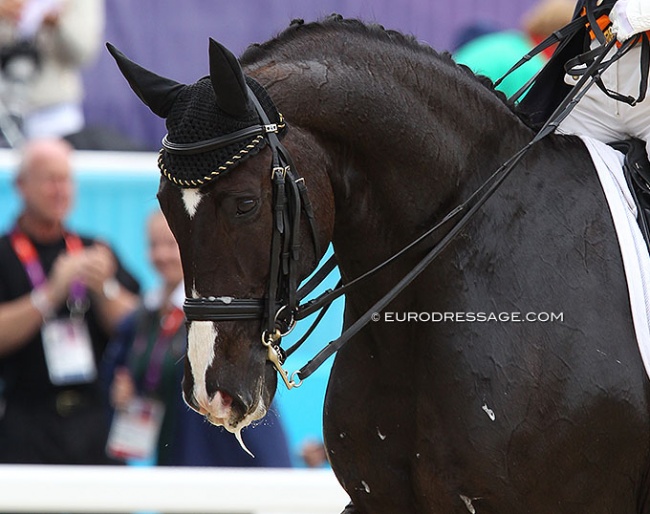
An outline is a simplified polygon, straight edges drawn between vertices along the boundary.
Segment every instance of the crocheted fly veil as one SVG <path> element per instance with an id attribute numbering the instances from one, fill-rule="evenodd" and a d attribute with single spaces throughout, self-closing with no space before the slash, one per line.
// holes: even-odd
<path id="1" fill-rule="evenodd" d="M 182 187 L 198 187 L 229 171 L 239 163 L 260 151 L 267 144 L 264 134 L 252 129 L 262 123 L 249 96 L 254 94 L 271 122 L 278 125 L 279 135 L 287 131 L 284 123 L 266 90 L 253 79 L 244 75 L 235 56 L 217 42 L 209 39 L 210 74 L 193 84 L 185 85 L 152 73 L 130 60 L 112 45 L 107 44 L 108 49 L 115 59 L 121 71 L 138 97 L 157 115 L 166 119 L 167 132 L 157 161 L 162 174 L 169 180 Z"/>

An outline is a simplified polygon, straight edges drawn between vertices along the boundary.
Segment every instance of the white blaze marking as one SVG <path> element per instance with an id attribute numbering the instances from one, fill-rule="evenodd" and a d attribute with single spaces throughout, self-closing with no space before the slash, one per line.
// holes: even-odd
<path id="1" fill-rule="evenodd" d="M 202 198 L 201 194 L 198 189 L 186 188 L 181 190 L 182 194 L 182 198 L 184 203 L 185 208 L 190 218 L 193 218 L 195 214 L 199 204 Z"/>
<path id="2" fill-rule="evenodd" d="M 202 321 L 195 321 L 190 323 L 188 333 L 188 346 L 187 355 L 191 366 L 194 383 L 194 396 L 199 405 L 207 407 L 210 402 L 206 388 L 205 379 L 206 371 L 213 361 L 215 356 L 214 349 L 217 333 L 215 326 L 212 322 Z"/>

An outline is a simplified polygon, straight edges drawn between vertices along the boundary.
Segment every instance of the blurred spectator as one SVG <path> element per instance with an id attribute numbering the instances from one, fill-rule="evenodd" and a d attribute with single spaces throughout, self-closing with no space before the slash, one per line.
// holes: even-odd
<path id="1" fill-rule="evenodd" d="M 66 229 L 65 220 L 73 202 L 74 188 L 70 163 L 72 148 L 67 142 L 57 139 L 43 139 L 27 142 L 14 184 L 23 200 L 23 209 L 12 229 L 0 239 L 0 399 L 3 407 L 0 411 L 0 463 L 98 464 L 107 462 L 104 451 L 107 434 L 106 408 L 98 378 L 98 366 L 110 332 L 124 316 L 136 306 L 138 285 L 131 275 L 125 271 L 108 246 L 92 238 L 79 235 Z"/>
<path id="2" fill-rule="evenodd" d="M 521 20 L 522 30 L 497 31 L 475 38 L 459 48 L 454 53 L 454 58 L 458 63 L 466 65 L 478 74 L 484 75 L 495 81 L 500 78 L 517 62 L 540 42 L 554 32 L 570 22 L 573 14 L 574 6 L 572 0 L 542 0 L 526 13 Z M 497 88 L 510 97 L 523 86 L 543 67 L 553 50 L 552 46 L 548 51 L 534 57 L 507 77 Z"/>
<path id="3" fill-rule="evenodd" d="M 541 0 L 523 15 L 521 22 L 522 28 L 525 34 L 529 36 L 533 46 L 536 46 L 554 32 L 563 27 L 570 22 L 573 16 L 574 5 L 573 0 Z M 550 58 L 556 47 L 552 46 L 544 50 L 543 54 L 546 61 Z"/>
<path id="4" fill-rule="evenodd" d="M 96 57 L 103 39 L 105 6 L 103 0 L 0 0 L 0 84 L 2 88 L 0 98 L 27 139 L 46 137 L 66 137 L 81 132 L 85 125 L 82 106 L 83 88 L 81 69 Z M 17 141 L 7 141 L 12 147 Z"/>
<path id="5" fill-rule="evenodd" d="M 323 467 L 328 465 L 327 453 L 324 445 L 322 441 L 314 440 L 306 440 L 301 447 L 301 457 L 307 467 L 314 468 Z"/>
<path id="6" fill-rule="evenodd" d="M 233 435 L 210 424 L 183 403 L 180 386 L 184 367 L 183 362 L 186 349 L 186 332 L 182 307 L 185 295 L 182 280 L 182 268 L 178 246 L 161 212 L 157 211 L 149 219 L 147 228 L 150 260 L 162 280 L 160 288 L 147 295 L 139 308 L 121 324 L 120 330 L 107 351 L 103 371 L 112 382 L 109 387 L 110 401 L 115 410 L 108 450 L 112 457 L 135 460 L 144 459 L 159 465 L 198 466 L 290 467 L 289 450 L 283 429 L 275 412 L 270 412 L 261 424 L 244 431 L 243 440 L 255 458 L 245 453 Z"/>

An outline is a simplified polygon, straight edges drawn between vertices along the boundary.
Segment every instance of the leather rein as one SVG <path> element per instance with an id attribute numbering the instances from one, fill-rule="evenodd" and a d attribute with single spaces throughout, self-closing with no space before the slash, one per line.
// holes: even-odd
<path id="1" fill-rule="evenodd" d="M 449 212 L 437 223 L 416 239 L 386 260 L 357 278 L 326 291 L 319 296 L 303 304 L 303 300 L 316 289 L 337 265 L 335 255 L 328 259 L 299 290 L 298 287 L 298 265 L 301 245 L 299 235 L 302 211 L 306 215 L 311 231 L 316 257 L 320 254 L 314 214 L 303 178 L 299 177 L 288 151 L 279 141 L 277 124 L 272 124 L 252 90 L 248 89 L 248 94 L 256 109 L 262 123 L 218 138 L 187 144 L 174 144 L 163 138 L 163 148 L 171 153 L 186 154 L 203 152 L 220 148 L 240 139 L 245 131 L 246 136 L 263 134 L 272 152 L 271 180 L 273 185 L 273 227 L 269 284 L 265 298 L 234 298 L 230 296 L 185 298 L 184 311 L 188 321 L 219 321 L 264 320 L 261 342 L 268 350 L 267 358 L 275 367 L 288 389 L 297 387 L 373 319 L 373 314 L 380 312 L 436 259 L 466 225 L 480 208 L 495 192 L 533 145 L 556 129 L 590 87 L 600 79 L 600 74 L 630 48 L 624 44 L 614 58 L 604 62 L 605 56 L 614 42 L 603 45 L 574 88 L 530 142 L 506 161 L 493 173 L 463 202 Z M 365 281 L 450 224 L 453 219 L 453 224 L 426 255 L 395 285 L 336 339 L 330 342 L 302 367 L 289 375 L 283 367 L 284 359 L 296 350 L 307 338 L 333 302 Z M 299 341 L 286 351 L 280 346 L 282 338 L 292 330 L 297 322 L 317 312 L 321 311 L 312 325 Z"/>

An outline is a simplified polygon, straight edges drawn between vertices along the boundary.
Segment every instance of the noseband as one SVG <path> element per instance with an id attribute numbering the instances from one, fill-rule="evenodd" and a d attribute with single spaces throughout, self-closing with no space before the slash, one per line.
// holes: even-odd
<path id="1" fill-rule="evenodd" d="M 293 386 L 282 366 L 285 356 L 280 346 L 280 339 L 289 332 L 295 324 L 292 314 L 298 308 L 298 268 L 301 248 L 300 237 L 301 213 L 305 213 L 310 226 L 316 259 L 321 255 L 312 207 L 304 180 L 298 176 L 290 155 L 278 138 L 279 126 L 275 123 L 271 123 L 267 114 L 253 91 L 247 85 L 248 95 L 255 108 L 261 123 L 218 137 L 193 143 L 173 143 L 165 136 L 162 141 L 163 149 L 172 154 L 189 155 L 213 151 L 255 136 L 263 136 L 272 151 L 271 179 L 273 187 L 273 226 L 269 282 L 265 298 L 234 298 L 230 296 L 187 298 L 183 304 L 187 321 L 222 321 L 265 320 L 265 327 L 262 333 L 262 342 L 268 349 L 268 360 L 273 363 L 288 387 Z"/>

